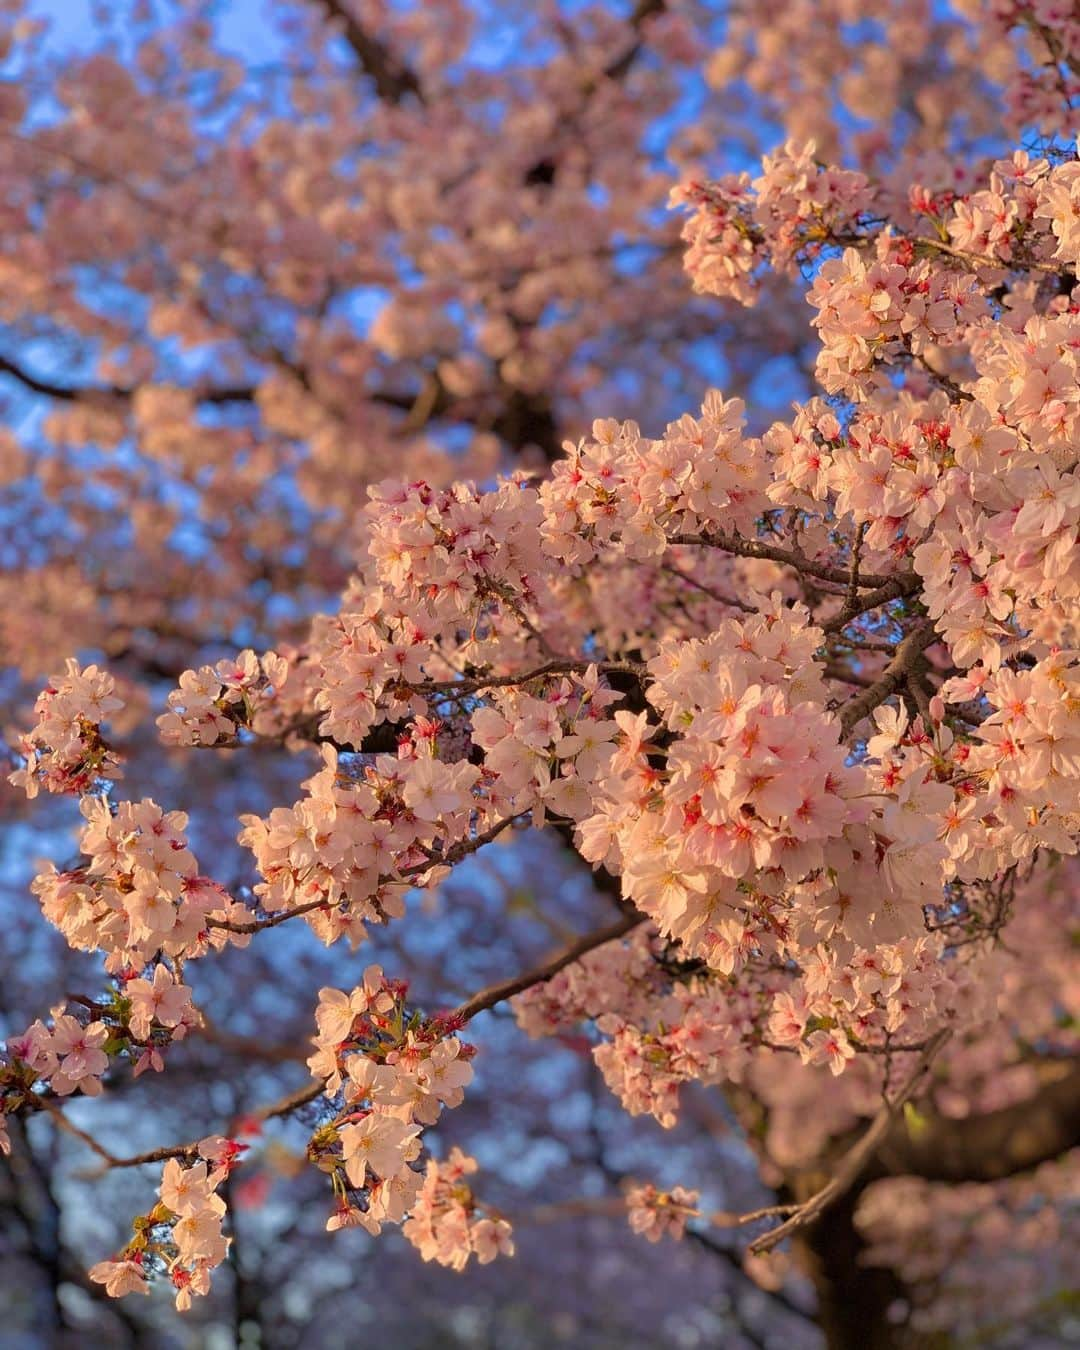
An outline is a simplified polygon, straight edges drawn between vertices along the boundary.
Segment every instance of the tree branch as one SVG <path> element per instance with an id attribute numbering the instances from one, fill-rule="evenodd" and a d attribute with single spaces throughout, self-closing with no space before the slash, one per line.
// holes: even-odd
<path id="1" fill-rule="evenodd" d="M 932 621 L 926 620 L 910 632 L 898 645 L 895 656 L 882 673 L 864 692 L 845 703 L 839 711 L 843 738 L 849 736 L 859 722 L 900 688 L 914 669 L 924 650 L 938 638 Z"/>
<path id="2" fill-rule="evenodd" d="M 760 540 L 747 540 L 734 535 L 717 532 L 698 534 L 677 534 L 669 537 L 669 543 L 713 547 L 740 556 L 774 561 L 790 566 L 803 575 L 841 584 L 847 587 L 851 585 L 852 575 L 850 569 L 816 562 L 795 551 L 772 545 Z M 912 572 L 890 576 L 872 573 L 862 574 L 857 580 L 858 587 L 864 589 L 894 587 L 900 595 L 911 594 L 921 583 L 921 578 Z"/>
<path id="3" fill-rule="evenodd" d="M 866 595 L 848 600 L 840 611 L 822 626 L 826 633 L 838 632 L 855 618 L 893 600 L 902 598 L 912 592 L 913 587 L 909 584 L 907 574 L 902 574 Z"/>
<path id="4" fill-rule="evenodd" d="M 749 1249 L 754 1255 L 769 1252 L 787 1237 L 810 1224 L 853 1186 L 892 1127 L 897 1112 L 917 1091 L 925 1074 L 952 1034 L 950 1028 L 943 1028 L 930 1039 L 907 1082 L 893 1099 L 886 1101 L 863 1136 L 841 1159 L 832 1178 L 820 1190 L 799 1206 L 793 1214 L 775 1229 L 752 1242 Z"/>
<path id="5" fill-rule="evenodd" d="M 617 57 L 605 68 L 604 73 L 607 78 L 614 81 L 621 80 L 627 74 L 643 48 L 643 41 L 639 35 L 621 56 Z M 666 7 L 666 0 L 638 0 L 628 20 L 630 26 L 637 34 L 647 19 L 664 11 Z"/>
<path id="6" fill-rule="evenodd" d="M 341 0 L 314 0 L 331 22 L 341 27 L 344 40 L 351 49 L 361 67 L 373 80 L 379 97 L 387 103 L 399 104 L 407 95 L 413 95 L 421 104 L 425 101 L 421 83 L 415 72 L 384 43 L 365 29 Z"/>
<path id="7" fill-rule="evenodd" d="M 11 376 L 32 392 L 61 401 L 74 402 L 102 399 L 131 400 L 136 390 L 123 386 L 87 386 L 81 387 L 59 384 L 30 372 L 10 358 L 0 354 L 0 373 Z M 255 398 L 256 390 L 252 386 L 219 387 L 191 391 L 197 402 L 216 404 L 231 402 L 250 402 Z"/>
<path id="8" fill-rule="evenodd" d="M 497 1004 L 551 978 L 561 970 L 595 948 L 617 939 L 646 921 L 644 916 L 636 912 L 630 912 L 608 927 L 597 930 L 578 939 L 542 965 L 510 979 L 490 985 L 454 1010 L 453 1017 L 467 1021 L 480 1012 L 492 1008 Z"/>
<path id="9" fill-rule="evenodd" d="M 1063 1064 L 1059 1061 L 1042 1066 L 1043 1085 L 1035 1095 L 997 1111 L 956 1119 L 941 1116 L 921 1117 L 916 1129 L 909 1129 L 903 1119 L 894 1119 L 878 1150 L 878 1158 L 890 1175 L 917 1175 L 927 1180 L 947 1182 L 990 1182 L 1025 1171 L 1061 1155 L 1080 1144 L 1080 1063 Z"/>
<path id="10" fill-rule="evenodd" d="M 972 267 L 990 267 L 1004 271 L 1024 271 L 1033 270 L 1055 275 L 1067 274 L 1069 270 L 1064 263 L 1059 264 L 1044 262 L 1032 259 L 1014 259 L 1007 262 L 1000 259 L 963 250 L 942 240 L 920 236 L 911 236 L 911 242 L 916 246 L 944 254 L 963 262 Z"/>
<path id="11" fill-rule="evenodd" d="M 464 1022 L 510 997 L 550 978 L 560 970 L 596 947 L 622 936 L 645 921 L 644 915 L 629 913 L 614 924 L 581 937 L 546 962 L 520 975 L 485 988 L 454 1010 L 452 1017 Z M 55 1103 L 38 1098 L 39 1108 L 48 1110 L 60 1126 L 76 1137 L 102 1159 L 107 1168 L 126 1168 L 163 1161 L 173 1157 L 194 1157 L 197 1153 L 199 1140 L 162 1147 L 126 1157 L 115 1156 L 89 1134 L 69 1121 Z M 324 1081 L 317 1080 L 265 1106 L 243 1114 L 243 1119 L 263 1121 L 286 1115 L 317 1098 L 324 1090 Z"/>

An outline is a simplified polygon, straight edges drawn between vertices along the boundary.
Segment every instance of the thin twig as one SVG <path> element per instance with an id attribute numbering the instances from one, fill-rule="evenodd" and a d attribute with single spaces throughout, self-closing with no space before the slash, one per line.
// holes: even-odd
<path id="1" fill-rule="evenodd" d="M 423 862 L 415 864 L 392 875 L 380 876 L 378 885 L 392 884 L 412 878 L 437 866 L 452 865 L 495 839 L 506 829 L 521 819 L 520 814 L 501 819 L 485 831 L 472 838 L 455 844 L 443 854 L 434 854 Z M 207 927 L 242 934 L 252 934 L 276 927 L 290 920 L 313 912 L 321 908 L 332 909 L 335 903 L 321 897 L 268 918 L 241 922 L 207 919 Z"/>
<path id="2" fill-rule="evenodd" d="M 645 917 L 637 912 L 630 912 L 608 927 L 593 932 L 578 939 L 542 965 L 521 975 L 490 985 L 454 1010 L 453 1016 L 464 1021 L 529 988 L 550 979 L 561 970 L 595 948 L 623 936 L 645 921 Z"/>
<path id="3" fill-rule="evenodd" d="M 746 613 L 758 613 L 756 607 L 733 596 L 725 595 L 688 573 L 682 571 L 671 564 L 662 563 L 658 566 L 660 571 L 684 581 L 705 594 L 718 603 L 734 608 Z"/>
<path id="4" fill-rule="evenodd" d="M 846 568 L 814 561 L 797 552 L 769 544 L 761 540 L 748 540 L 732 535 L 717 532 L 697 534 L 678 534 L 669 537 L 669 543 L 717 548 L 736 555 L 773 561 L 787 565 L 804 575 L 848 586 L 852 573 Z M 911 572 L 898 575 L 866 574 L 859 578 L 858 585 L 862 589 L 880 588 L 890 585 L 896 586 L 898 594 L 910 594 L 922 583 L 917 574 Z"/>
<path id="5" fill-rule="evenodd" d="M 843 1157 L 829 1182 L 805 1202 L 799 1205 L 794 1213 L 775 1229 L 752 1242 L 749 1249 L 754 1255 L 770 1251 L 786 1238 L 808 1225 L 851 1188 L 890 1129 L 896 1113 L 917 1091 L 923 1077 L 952 1034 L 951 1028 L 945 1027 L 931 1037 L 906 1083 L 896 1096 L 882 1105 L 866 1133 Z"/>
<path id="6" fill-rule="evenodd" d="M 967 263 L 973 267 L 992 267 L 1001 271 L 1024 271 L 1033 270 L 1055 275 L 1067 274 L 1068 268 L 1063 264 L 1057 264 L 1030 259 L 1005 261 L 990 256 L 977 254 L 960 249 L 939 239 L 916 236 L 910 241 L 917 247 L 924 247 L 930 250 L 942 253 Z"/>

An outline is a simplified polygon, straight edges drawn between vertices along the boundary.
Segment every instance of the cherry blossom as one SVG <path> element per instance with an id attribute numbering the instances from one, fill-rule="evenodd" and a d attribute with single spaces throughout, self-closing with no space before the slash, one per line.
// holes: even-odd
<path id="1" fill-rule="evenodd" d="M 1080 123 L 1080 27 L 1067 4 L 769 0 L 724 14 L 679 4 L 538 14 L 505 73 L 479 64 L 459 6 L 381 7 L 289 5 L 291 30 L 312 41 L 312 75 L 290 56 L 279 94 L 239 92 L 237 66 L 188 15 L 169 48 L 133 17 L 134 66 L 102 51 L 57 77 L 50 117 L 12 81 L 5 301 L 11 331 L 70 338 L 78 384 L 55 385 L 3 357 L 0 372 L 51 405 L 32 431 L 0 442 L 0 480 L 24 484 L 36 518 L 15 528 L 35 565 L 0 581 L 21 667 L 40 692 L 10 737 L 21 810 L 44 791 L 79 798 L 78 860 L 59 850 L 31 882 L 44 918 L 86 962 L 93 982 L 8 1039 L 0 1063 L 0 1121 L 44 1113 L 109 1168 L 164 1162 L 156 1199 L 122 1250 L 89 1270 L 110 1298 L 169 1282 L 184 1312 L 229 1254 L 241 1118 L 201 1126 L 223 1132 L 122 1157 L 69 1101 L 102 1096 L 130 1069 L 149 1104 L 185 1050 L 221 1034 L 202 993 L 302 923 L 336 956 L 379 941 L 378 963 L 310 977 L 308 1080 L 248 1119 L 280 1128 L 326 1184 L 326 1230 L 400 1228 L 422 1258 L 458 1271 L 515 1252 L 511 1221 L 473 1194 L 474 1159 L 442 1136 L 484 1059 L 484 1014 L 509 1000 L 520 1031 L 588 1055 L 616 1103 L 650 1129 L 690 1129 L 706 1092 L 718 1096 L 766 1185 L 795 1200 L 756 1211 L 747 1270 L 785 1238 L 805 1250 L 831 1308 L 820 1249 L 827 1211 L 905 1286 L 894 1307 L 917 1331 L 978 1333 L 978 1318 L 922 1297 L 946 1273 L 989 1295 L 984 1255 L 1009 1243 L 1039 1254 L 1064 1235 L 1075 1170 L 1059 1109 L 1077 1051 L 1076 858 L 1080 841 Z M 436 972 L 459 1006 L 430 1012 L 397 971 L 408 938 L 449 933 L 455 885 L 531 829 L 594 875 L 581 906 L 612 911 L 586 933 L 553 911 L 540 876 L 528 914 L 567 939 L 557 952 L 470 994 L 463 935 Z M 629 1187 L 629 1227 L 655 1244 L 710 1221 L 697 1188 Z M 86 280 L 88 233 L 99 269 L 125 300 L 107 317 Z M 235 866 L 204 846 L 211 813 L 241 845 Z M 751 98 L 761 129 L 726 141 L 738 100 Z M 699 75 L 718 107 L 674 115 Z M 130 799 L 107 731 L 132 741 Z M 300 941 L 283 956 L 298 987 L 310 973 Z M 1015 1307 L 1035 1308 L 1044 1284 L 1017 1280 Z M 5 51 L 32 51 L 33 33 L 12 26 Z M 294 1043 L 267 1056 L 297 1071 Z"/>
<path id="2" fill-rule="evenodd" d="M 687 1219 L 697 1214 L 698 1192 L 677 1186 L 670 1191 L 660 1191 L 652 1184 L 632 1187 L 626 1194 L 630 1225 L 634 1232 L 641 1234 L 653 1243 L 659 1242 L 665 1235 L 679 1239 L 683 1236 Z"/>
<path id="3" fill-rule="evenodd" d="M 477 1162 L 455 1147 L 444 1162 L 429 1159 L 422 1189 L 419 1193 L 413 1213 L 403 1226 L 403 1234 L 418 1250 L 425 1261 L 433 1260 L 459 1271 L 463 1269 L 474 1254 L 480 1264 L 487 1264 L 500 1255 L 513 1256 L 514 1248 L 510 1223 L 497 1215 L 485 1210 L 464 1178 L 477 1172 Z"/>

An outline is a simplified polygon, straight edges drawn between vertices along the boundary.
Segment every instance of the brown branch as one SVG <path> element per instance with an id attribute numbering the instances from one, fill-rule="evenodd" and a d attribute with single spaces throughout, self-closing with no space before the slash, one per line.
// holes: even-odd
<path id="1" fill-rule="evenodd" d="M 795 551 L 772 545 L 760 540 L 747 540 L 734 535 L 717 532 L 698 534 L 682 534 L 670 536 L 669 543 L 713 547 L 739 556 L 770 560 L 790 566 L 803 575 L 849 586 L 851 582 L 851 569 L 816 562 Z M 865 574 L 858 578 L 858 586 L 862 589 L 896 587 L 899 594 L 911 594 L 921 584 L 921 580 L 914 572 L 899 575 Z"/>
<path id="2" fill-rule="evenodd" d="M 838 613 L 824 624 L 823 628 L 826 633 L 838 632 L 855 618 L 893 600 L 903 598 L 915 589 L 908 580 L 908 574 L 902 574 L 866 595 L 848 601 Z"/>
<path id="3" fill-rule="evenodd" d="M 862 552 L 867 526 L 865 521 L 858 525 L 855 539 L 852 546 L 851 567 L 850 579 L 845 604 L 845 609 L 849 608 L 853 609 L 857 605 L 860 579 L 860 569 Z"/>
<path id="4" fill-rule="evenodd" d="M 892 1128 L 897 1112 L 917 1091 L 925 1074 L 952 1034 L 950 1028 L 943 1028 L 930 1039 L 908 1080 L 895 1097 L 886 1101 L 863 1136 L 841 1159 L 832 1178 L 820 1190 L 799 1206 L 795 1212 L 775 1229 L 752 1242 L 749 1249 L 754 1255 L 769 1252 L 787 1237 L 809 1225 L 852 1187 Z"/>
<path id="5" fill-rule="evenodd" d="M 44 1096 L 36 1096 L 29 1099 L 36 1106 L 47 1111 L 61 1129 L 77 1138 L 88 1147 L 109 1166 L 116 1166 L 116 1159 L 92 1136 L 69 1120 L 54 1101 Z"/>
<path id="6" fill-rule="evenodd" d="M 267 918 L 241 922 L 229 920 L 208 919 L 205 927 L 240 934 L 251 934 L 275 928 L 288 921 L 304 916 L 322 908 L 330 909 L 330 903 L 323 895 L 317 899 L 310 901 L 293 909 L 284 911 Z M 380 884 L 390 879 L 380 876 Z"/>
<path id="7" fill-rule="evenodd" d="M 452 865 L 492 841 L 506 829 L 523 817 L 514 815 L 500 820 L 480 834 L 451 846 L 444 854 L 433 854 L 422 863 L 417 863 L 392 875 L 379 876 L 379 884 L 400 882 L 442 865 Z M 257 919 L 247 922 L 207 919 L 207 927 L 241 934 L 252 934 L 277 927 L 284 923 L 322 908 L 331 909 L 334 904 L 321 895 L 319 898 L 265 919 Z"/>
<path id="8" fill-rule="evenodd" d="M 882 653 L 892 656 L 895 651 L 896 643 L 872 639 L 854 638 L 845 636 L 841 636 L 836 639 L 837 644 L 846 650 L 857 651 L 865 651 Z M 842 650 L 841 655 L 846 654 Z"/>
<path id="9" fill-rule="evenodd" d="M 644 45 L 643 39 L 637 37 L 622 55 L 616 58 L 605 67 L 604 74 L 609 80 L 618 81 L 625 77 L 641 52 Z M 638 33 L 646 20 L 655 15 L 663 12 L 666 7 L 666 0 L 639 0 L 628 19 L 629 26 Z"/>
<path id="10" fill-rule="evenodd" d="M 927 619 L 910 632 L 898 645 L 895 656 L 882 673 L 864 692 L 845 703 L 839 711 L 843 737 L 847 738 L 860 721 L 904 685 L 919 661 L 924 650 L 936 640 L 937 636 L 933 623 Z"/>
<path id="11" fill-rule="evenodd" d="M 923 719 L 924 725 L 928 730 L 932 725 L 933 721 L 930 704 L 934 691 L 926 679 L 925 662 L 921 661 L 905 676 L 905 685 Z"/>
<path id="12" fill-rule="evenodd" d="M 383 42 L 365 29 L 341 0 L 313 0 L 325 13 L 329 21 L 341 27 L 343 38 L 352 51 L 361 67 L 373 80 L 378 96 L 387 103 L 397 104 L 410 94 L 422 104 L 425 100 L 420 80 L 414 71 Z"/>
<path id="13" fill-rule="evenodd" d="M 608 927 L 597 930 L 578 939 L 542 965 L 510 979 L 490 985 L 454 1010 L 453 1017 L 467 1021 L 480 1012 L 491 1008 L 502 1001 L 551 978 L 565 967 L 597 947 L 621 937 L 645 921 L 645 917 L 637 912 L 630 912 Z"/>
<path id="14" fill-rule="evenodd" d="M 622 673 L 642 676 L 646 668 L 643 663 L 630 661 L 595 661 L 554 659 L 529 671 L 518 674 L 502 676 L 481 676 L 443 681 L 433 681 L 403 686 L 411 692 L 423 696 L 431 694 L 450 693 L 458 695 L 467 695 L 481 689 L 519 686 L 534 680 L 555 675 L 583 673 L 595 665 L 599 673 Z"/>
<path id="15" fill-rule="evenodd" d="M 137 390 L 123 386 L 85 386 L 81 387 L 59 384 L 30 372 L 10 358 L 0 354 L 0 373 L 11 376 L 32 392 L 61 401 L 72 402 L 92 402 L 107 399 L 129 401 Z M 196 401 L 202 403 L 220 404 L 230 402 L 252 402 L 257 390 L 251 386 L 224 386 L 219 388 L 195 389 L 191 391 Z"/>
<path id="16" fill-rule="evenodd" d="M 961 249 L 942 239 L 913 234 L 900 236 L 916 248 L 943 254 L 967 264 L 971 268 L 987 267 L 1006 272 L 1037 271 L 1056 276 L 1072 277 L 1072 270 L 1063 262 L 1055 263 L 1029 258 L 1014 258 L 1007 260 Z M 879 219 L 871 222 L 878 230 L 865 233 L 832 233 L 826 242 L 839 246 L 857 248 L 874 244 L 880 236 L 880 227 L 886 223 Z"/>
<path id="17" fill-rule="evenodd" d="M 889 1056 L 902 1053 L 917 1053 L 925 1050 L 929 1044 L 929 1040 L 890 1043 L 885 1045 L 871 1045 L 858 1040 L 850 1033 L 852 1046 L 858 1054 Z M 777 1053 L 798 1054 L 800 1049 L 796 1046 L 783 1045 L 764 1039 L 759 1042 L 762 1047 Z"/>
<path id="18" fill-rule="evenodd" d="M 1033 270 L 1055 275 L 1065 274 L 1070 270 L 1063 264 L 1056 264 L 1029 259 L 1023 261 L 1015 260 L 1005 261 L 989 256 L 972 253 L 958 248 L 941 240 L 918 236 L 913 236 L 910 241 L 917 247 L 922 247 L 948 255 L 973 267 L 991 267 L 1004 271 L 1016 271 Z"/>
<path id="19" fill-rule="evenodd" d="M 909 1174 L 941 1182 L 989 1182 L 1029 1170 L 1080 1145 L 1080 1062 L 1053 1062 L 1038 1066 L 1043 1086 L 1033 1095 L 999 1110 L 958 1119 L 934 1115 L 921 1118 L 917 1130 L 909 1130 L 903 1120 L 894 1120 L 879 1149 L 877 1157 L 889 1174 Z"/>
<path id="20" fill-rule="evenodd" d="M 162 1147 L 126 1157 L 118 1157 L 111 1154 L 89 1135 L 75 1127 L 57 1112 L 58 1121 L 67 1129 L 75 1134 L 106 1162 L 108 1167 L 123 1168 L 138 1166 L 164 1161 L 174 1157 L 194 1157 L 197 1153 L 200 1140 Z M 244 1119 L 262 1121 L 283 1116 L 312 1101 L 322 1093 L 325 1085 L 320 1079 L 251 1112 L 244 1113 Z"/>

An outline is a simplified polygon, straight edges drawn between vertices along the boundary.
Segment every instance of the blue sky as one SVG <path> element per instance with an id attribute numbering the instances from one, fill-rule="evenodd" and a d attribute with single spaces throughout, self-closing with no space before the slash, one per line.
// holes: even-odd
<path id="1" fill-rule="evenodd" d="M 220 0 L 214 7 L 218 29 L 224 39 L 223 45 L 243 53 L 245 60 L 252 62 L 272 58 L 281 53 L 281 39 L 270 20 L 271 6 L 266 0 Z M 100 31 L 93 18 L 94 12 L 115 10 L 116 21 L 111 30 L 120 37 L 123 31 L 123 20 L 129 5 L 96 4 L 91 0 L 32 0 L 30 11 L 33 15 L 48 18 L 51 24 L 50 43 L 57 49 L 83 46 Z"/>

